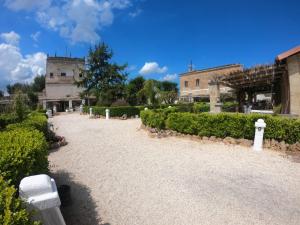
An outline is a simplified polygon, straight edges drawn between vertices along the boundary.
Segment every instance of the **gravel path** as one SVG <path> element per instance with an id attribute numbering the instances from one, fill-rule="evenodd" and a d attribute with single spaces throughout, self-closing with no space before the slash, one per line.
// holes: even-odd
<path id="1" fill-rule="evenodd" d="M 86 116 L 75 114 L 57 116 L 52 119 L 59 135 L 65 136 L 69 144 L 51 153 L 49 157 L 53 174 L 58 184 L 65 183 L 71 184 L 73 204 L 62 209 L 68 225 L 91 225 L 95 224 L 126 225 L 220 225 L 228 224 L 235 225 L 300 225 L 300 164 L 283 157 L 278 153 L 271 151 L 256 153 L 246 148 L 238 146 L 227 146 L 220 144 L 201 144 L 200 142 L 172 137 L 161 139 L 150 138 L 145 131 L 139 130 L 140 120 L 136 119 L 123 121 L 119 120 L 90 119 Z"/>

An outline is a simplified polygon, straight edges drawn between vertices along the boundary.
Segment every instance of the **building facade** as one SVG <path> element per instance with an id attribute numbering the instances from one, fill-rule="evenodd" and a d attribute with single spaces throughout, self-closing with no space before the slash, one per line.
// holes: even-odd
<path id="1" fill-rule="evenodd" d="M 45 89 L 40 97 L 40 102 L 42 102 L 44 109 L 53 109 L 54 107 L 59 111 L 64 111 L 67 109 L 73 109 L 81 104 L 82 101 L 80 97 L 80 93 L 84 90 L 76 85 L 75 86 L 75 81 L 81 80 L 82 74 L 81 72 L 84 68 L 85 60 L 81 58 L 58 57 L 54 57 L 47 57 L 46 69 L 45 84 Z"/>
<path id="2" fill-rule="evenodd" d="M 200 70 L 194 70 L 190 69 L 190 71 L 186 73 L 180 74 L 180 100 L 191 102 L 198 101 L 204 98 L 209 99 L 209 82 L 213 80 L 218 76 L 224 75 L 228 74 L 232 72 L 238 71 L 243 69 L 242 65 L 238 64 L 232 64 L 211 68 Z M 229 87 L 221 86 L 220 89 L 221 94 L 227 93 L 231 90 Z"/>

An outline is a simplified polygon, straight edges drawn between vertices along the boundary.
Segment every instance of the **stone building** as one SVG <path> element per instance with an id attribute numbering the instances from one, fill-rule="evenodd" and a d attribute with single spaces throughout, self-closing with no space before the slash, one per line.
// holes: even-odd
<path id="1" fill-rule="evenodd" d="M 82 88 L 78 88 L 75 84 L 75 81 L 80 79 L 82 75 L 80 70 L 84 69 L 85 60 L 82 58 L 58 57 L 47 57 L 46 70 L 45 85 L 45 89 L 39 99 L 42 104 L 44 109 L 53 109 L 54 105 L 58 111 L 64 111 L 67 109 L 73 109 L 81 104 L 82 101 L 80 97 L 80 93 L 82 92 Z"/>
<path id="2" fill-rule="evenodd" d="M 198 101 L 204 98 L 209 99 L 209 82 L 213 80 L 222 75 L 225 75 L 235 71 L 240 71 L 244 68 L 239 64 L 232 64 L 228 65 L 221 66 L 200 70 L 193 70 L 191 67 L 189 72 L 180 75 L 180 100 L 191 102 Z M 220 86 L 220 90 L 221 94 L 229 93 L 230 88 L 225 86 Z"/>

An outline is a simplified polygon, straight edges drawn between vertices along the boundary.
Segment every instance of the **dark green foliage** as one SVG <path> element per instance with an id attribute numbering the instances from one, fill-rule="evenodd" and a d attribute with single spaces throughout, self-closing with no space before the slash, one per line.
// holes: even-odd
<path id="1" fill-rule="evenodd" d="M 18 120 L 17 116 L 13 114 L 1 114 L 0 117 L 0 129 L 4 129 L 7 125 L 12 124 L 17 122 Z"/>
<path id="2" fill-rule="evenodd" d="M 28 114 L 26 119 L 19 123 L 17 123 L 11 124 L 6 127 L 7 130 L 12 130 L 18 128 L 36 129 L 37 130 L 43 133 L 47 139 L 49 134 L 48 131 L 47 119 L 45 115 L 46 114 L 35 112 L 30 112 L 32 113 Z"/>
<path id="3" fill-rule="evenodd" d="M 47 150 L 48 148 L 46 140 L 43 134 L 39 131 L 32 128 L 17 128 L 8 131 L 0 132 L 0 175 L 6 180 L 10 180 L 12 185 L 18 186 L 21 179 L 27 176 L 48 172 L 48 161 L 47 157 L 48 153 Z"/>
<path id="4" fill-rule="evenodd" d="M 146 104 L 146 98 L 140 97 L 142 98 L 137 97 L 139 96 L 138 94 L 143 88 L 145 80 L 142 76 L 139 76 L 135 78 L 131 80 L 130 80 L 126 87 L 126 99 L 128 103 L 132 106 L 143 104 Z"/>
<path id="5" fill-rule="evenodd" d="M 112 51 L 106 44 L 102 43 L 97 45 L 89 50 L 89 55 L 87 59 L 87 70 L 82 71 L 83 77 L 81 80 L 76 82 L 77 85 L 85 88 L 83 95 L 89 95 L 93 94 L 97 99 L 98 104 L 102 105 L 109 106 L 114 102 L 119 99 L 123 97 L 124 93 L 125 83 L 127 77 L 127 73 L 124 71 L 127 65 L 119 65 L 111 62 L 113 55 Z"/>
<path id="6" fill-rule="evenodd" d="M 114 107 L 101 107 L 93 106 L 95 107 L 91 107 L 93 109 L 93 113 L 94 115 L 98 115 L 105 116 L 106 114 L 106 109 L 109 109 L 110 111 L 110 116 L 113 117 L 120 117 L 124 115 L 125 114 L 129 117 L 137 115 L 141 114 L 140 113 L 141 108 L 139 107 L 126 106 Z M 85 113 L 89 113 L 89 109 L 90 107 L 86 106 L 85 108 L 84 106 L 84 111 Z"/>
<path id="7" fill-rule="evenodd" d="M 210 105 L 208 103 L 200 102 L 198 103 L 194 103 L 193 108 L 193 112 L 196 113 L 209 112 L 210 110 Z"/>
<path id="8" fill-rule="evenodd" d="M 236 107 L 237 109 L 238 103 L 236 102 L 224 102 L 222 107 L 222 111 L 225 112 L 236 112 Z"/>
<path id="9" fill-rule="evenodd" d="M 13 186 L 9 186 L 7 182 L 6 183 L 0 175 L 0 224 L 5 225 L 37 225 L 41 223 L 36 222 L 32 222 L 30 219 L 30 214 L 26 209 L 22 201 L 16 197 L 16 190 Z"/>
<path id="10" fill-rule="evenodd" d="M 216 114 L 204 113 L 183 113 L 175 112 L 179 109 L 173 108 L 171 113 L 165 110 L 150 110 L 141 112 L 141 118 L 144 125 L 161 129 L 167 128 L 182 133 L 203 136 L 214 136 L 222 138 L 228 137 L 239 138 L 244 138 L 253 140 L 255 133 L 254 123 L 259 119 L 264 119 L 267 125 L 264 137 L 267 139 L 274 139 L 280 141 L 284 141 L 291 144 L 293 143 L 300 142 L 300 120 L 268 115 L 253 114 L 225 113 Z"/>

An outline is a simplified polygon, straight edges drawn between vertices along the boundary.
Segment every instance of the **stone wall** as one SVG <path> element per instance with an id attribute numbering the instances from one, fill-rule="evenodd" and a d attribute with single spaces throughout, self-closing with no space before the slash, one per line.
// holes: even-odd
<path id="1" fill-rule="evenodd" d="M 291 114 L 295 114 L 300 116 L 300 53 L 297 54 L 288 58 L 287 61 L 288 73 L 289 77 L 290 93 L 290 112 Z"/>

